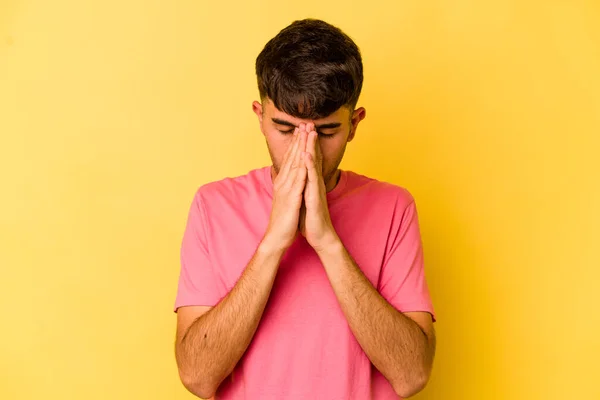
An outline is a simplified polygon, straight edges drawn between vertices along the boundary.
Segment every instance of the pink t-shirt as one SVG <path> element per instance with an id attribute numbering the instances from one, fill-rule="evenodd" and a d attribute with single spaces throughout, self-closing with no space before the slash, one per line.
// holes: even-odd
<path id="1" fill-rule="evenodd" d="M 265 311 L 253 340 L 232 374 L 222 383 L 216 395 L 217 399 L 279 400 L 284 399 L 344 399 L 398 399 L 389 382 L 369 361 L 350 329 L 318 256 L 300 234 L 282 259 Z M 400 312 L 425 311 L 434 314 L 425 277 L 420 233 L 414 200 L 406 189 L 343 170 L 338 184 L 327 196 L 332 222 L 345 247 L 366 276 L 383 297 Z M 175 308 L 192 305 L 215 306 L 233 287 L 253 255 L 267 227 L 272 203 L 271 167 L 264 167 L 235 178 L 229 178 L 203 185 L 197 192 L 190 210 L 181 250 L 181 269 Z"/>

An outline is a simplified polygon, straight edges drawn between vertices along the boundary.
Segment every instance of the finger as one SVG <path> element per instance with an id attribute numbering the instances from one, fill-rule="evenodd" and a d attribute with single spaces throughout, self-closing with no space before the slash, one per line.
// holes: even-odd
<path id="1" fill-rule="evenodd" d="M 303 165 L 302 154 L 306 149 L 307 138 L 307 134 L 308 135 L 306 131 L 302 129 L 300 129 L 299 134 L 299 139 L 298 137 L 299 143 L 299 147 L 297 152 L 296 153 L 294 162 L 294 166 L 297 167 Z"/>
<path id="2" fill-rule="evenodd" d="M 289 146 L 281 168 L 280 173 L 282 176 L 286 176 L 291 168 L 292 163 L 294 159 L 295 152 L 297 151 L 299 142 L 299 138 L 298 129 L 295 129 L 294 133 L 294 137 L 292 142 Z"/>
<path id="3" fill-rule="evenodd" d="M 285 161 L 289 162 L 293 161 L 293 157 L 292 156 L 295 150 L 295 144 L 298 142 L 299 138 L 299 129 L 295 128 L 293 133 L 293 137 L 288 147 L 286 156 Z"/>
<path id="4" fill-rule="evenodd" d="M 304 158 L 306 166 L 307 174 L 307 179 L 309 184 L 313 184 L 318 183 L 319 178 L 316 166 L 315 161 L 311 153 L 307 152 L 304 153 Z"/>
<path id="5" fill-rule="evenodd" d="M 296 176 L 294 182 L 294 191 L 296 194 L 300 194 L 305 191 L 305 189 L 307 182 L 307 175 L 308 173 L 304 158 L 305 152 L 301 152 L 302 156 L 301 161 L 301 167 L 297 169 Z"/>
<path id="6" fill-rule="evenodd" d="M 292 140 L 288 146 L 284 155 L 283 162 L 285 162 L 291 153 L 291 152 L 293 148 L 294 141 L 296 140 L 298 131 L 298 128 L 295 128 L 293 133 L 293 137 Z"/>
<path id="7" fill-rule="evenodd" d="M 302 189 L 306 180 L 306 169 L 303 158 L 303 154 L 306 148 L 307 134 L 304 130 L 300 129 L 298 142 L 299 142 L 298 147 L 294 155 L 294 159 L 293 163 L 289 172 L 289 179 L 295 187 Z"/>
<path id="8" fill-rule="evenodd" d="M 318 134 L 314 131 L 313 131 L 309 133 L 309 137 L 307 143 L 307 147 L 306 151 L 310 153 L 314 163 L 317 159 L 318 161 L 317 154 L 317 148 L 316 150 Z"/>

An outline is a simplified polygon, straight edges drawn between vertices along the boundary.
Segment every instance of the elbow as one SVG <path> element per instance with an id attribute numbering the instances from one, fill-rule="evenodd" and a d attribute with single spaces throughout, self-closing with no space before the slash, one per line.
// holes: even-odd
<path id="1" fill-rule="evenodd" d="M 180 370 L 179 373 L 180 379 L 183 385 L 188 391 L 197 396 L 203 399 L 210 399 L 214 397 L 216 393 L 218 386 L 213 384 L 207 379 L 201 379 L 198 375 L 192 374 L 187 374 Z"/>
<path id="2" fill-rule="evenodd" d="M 393 384 L 392 385 L 395 392 L 402 399 L 410 397 L 415 395 L 423 390 L 426 386 L 429 380 L 430 374 L 424 372 L 417 374 L 413 375 L 410 379 L 403 379 L 397 383 Z"/>

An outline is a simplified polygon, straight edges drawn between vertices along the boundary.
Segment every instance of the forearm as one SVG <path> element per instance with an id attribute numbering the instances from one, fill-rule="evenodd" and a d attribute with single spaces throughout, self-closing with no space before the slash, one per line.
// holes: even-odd
<path id="1" fill-rule="evenodd" d="M 394 308 L 380 295 L 353 260 L 340 241 L 336 241 L 319 254 L 337 298 L 353 333 L 373 365 L 389 380 L 398 394 L 407 397 L 422 389 L 426 382 L 433 362 L 434 338 L 429 338 L 417 323 Z"/>
<path id="2" fill-rule="evenodd" d="M 202 397 L 211 397 L 221 383 L 232 371 L 251 342 L 258 326 L 268 300 L 283 252 L 268 245 L 263 241 L 232 290 L 216 306 L 196 320 L 189 328 L 177 346 L 177 356 L 180 369 L 191 387 L 195 388 L 194 392 Z"/>

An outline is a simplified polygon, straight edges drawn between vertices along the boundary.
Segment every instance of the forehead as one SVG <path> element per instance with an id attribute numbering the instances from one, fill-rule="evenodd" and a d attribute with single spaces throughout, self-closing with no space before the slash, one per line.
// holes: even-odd
<path id="1" fill-rule="evenodd" d="M 267 98 L 263 103 L 264 111 L 269 117 L 288 121 L 297 125 L 301 123 L 308 123 L 312 122 L 316 125 L 324 124 L 332 122 L 342 122 L 349 117 L 349 109 L 346 107 L 342 107 L 326 117 L 319 119 L 314 119 L 314 120 L 298 118 L 284 112 L 276 108 L 272 100 Z"/>

